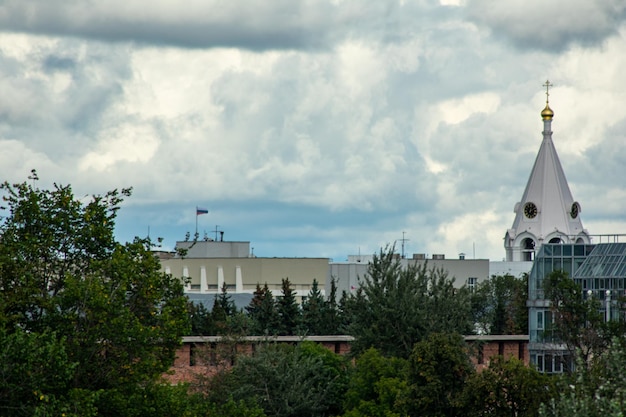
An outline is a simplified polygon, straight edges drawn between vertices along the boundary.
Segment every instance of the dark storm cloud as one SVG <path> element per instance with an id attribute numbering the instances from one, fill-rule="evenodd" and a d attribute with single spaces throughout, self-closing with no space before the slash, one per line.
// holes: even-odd
<path id="1" fill-rule="evenodd" d="M 74 0 L 9 0 L 0 6 L 0 26 L 6 31 L 96 39 L 107 42 L 129 41 L 154 45 L 169 45 L 188 48 L 235 47 L 252 50 L 281 49 L 300 49 L 325 47 L 334 36 L 342 36 L 350 25 L 376 9 L 369 7 L 348 9 L 321 2 L 282 0 L 255 3 L 250 1 L 236 0 L 227 2 L 215 1 L 183 3 L 158 1 L 153 2 L 121 1 L 112 0 L 98 5 Z"/>
<path id="2" fill-rule="evenodd" d="M 96 3 L 79 0 L 6 0 L 0 7 L 0 28 L 5 31 L 53 36 L 64 36 L 91 39 L 107 42 L 133 42 L 147 45 L 192 48 L 233 47 L 254 51 L 299 49 L 329 49 L 342 40 L 358 38 L 376 39 L 384 43 L 392 43 L 414 36 L 417 24 L 423 29 L 444 16 L 458 13 L 454 8 L 441 7 L 439 2 L 431 0 L 405 3 L 390 1 L 365 2 L 361 0 L 330 1 L 310 0 L 279 0 L 265 1 L 243 0 L 189 2 L 181 3 L 165 0 L 149 2 L 138 0 L 112 0 Z"/>
<path id="3" fill-rule="evenodd" d="M 467 11 L 471 19 L 490 28 L 496 38 L 503 37 L 523 49 L 535 49 L 555 52 L 565 50 L 572 44 L 591 45 L 599 44 L 607 37 L 617 32 L 626 17 L 626 4 L 621 0 L 606 0 L 595 2 L 584 0 L 555 0 L 547 2 L 542 0 L 512 0 L 497 2 L 489 0 L 468 0 Z"/>

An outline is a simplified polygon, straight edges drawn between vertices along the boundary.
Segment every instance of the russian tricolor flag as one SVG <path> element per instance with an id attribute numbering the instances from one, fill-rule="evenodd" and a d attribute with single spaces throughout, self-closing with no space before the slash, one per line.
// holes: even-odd
<path id="1" fill-rule="evenodd" d="M 197 207 L 196 208 L 196 215 L 208 214 L 208 209 Z"/>

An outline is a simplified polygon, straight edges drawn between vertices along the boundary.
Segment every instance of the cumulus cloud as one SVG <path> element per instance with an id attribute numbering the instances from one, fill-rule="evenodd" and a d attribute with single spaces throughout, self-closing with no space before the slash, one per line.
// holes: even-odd
<path id="1" fill-rule="evenodd" d="M 229 239 L 252 240 L 259 254 L 271 256 L 329 256 L 340 260 L 350 252 L 372 253 L 407 234 L 409 252 L 467 254 L 476 239 L 477 255 L 502 259 L 502 237 L 513 220 L 512 207 L 519 200 L 541 141 L 542 123 L 539 114 L 546 100 L 541 85 L 548 77 L 553 83 L 554 139 L 575 197 L 584 207 L 583 217 L 599 225 L 608 223 L 622 203 L 621 177 L 624 110 L 625 30 L 605 32 L 602 46 L 572 44 L 566 49 L 511 49 L 483 28 L 488 24 L 497 29 L 495 13 L 506 18 L 506 10 L 474 1 L 363 2 L 359 0 L 252 3 L 239 1 L 225 3 L 213 13 L 219 2 L 188 2 L 185 8 L 173 1 L 89 3 L 27 0 L 3 2 L 0 6 L 0 89 L 0 177 L 21 180 L 35 167 L 43 179 L 72 184 L 79 193 L 94 193 L 133 185 L 134 194 L 120 214 L 119 237 L 128 239 L 149 229 L 173 242 L 194 224 L 194 205 L 208 206 L 212 214 L 201 217 L 201 231 L 225 227 Z M 604 185 L 612 203 L 595 204 Z M 485 9 L 480 18 L 468 20 L 465 13 Z"/>
<path id="2" fill-rule="evenodd" d="M 540 0 L 511 0 L 504 2 L 496 2 L 488 0 L 467 0 L 467 11 L 473 20 L 492 29 L 496 37 L 502 35 L 523 49 L 543 49 L 553 51 L 562 50 L 575 43 L 586 45 L 600 44 L 607 36 L 615 33 L 624 22 L 626 5 L 622 0 L 609 0 L 598 2 L 592 2 L 585 0 L 555 0 L 547 2 Z"/>

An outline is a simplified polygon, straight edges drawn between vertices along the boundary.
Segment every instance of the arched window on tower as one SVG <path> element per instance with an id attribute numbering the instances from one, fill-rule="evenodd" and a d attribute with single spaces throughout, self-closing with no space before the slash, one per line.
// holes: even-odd
<path id="1" fill-rule="evenodd" d="M 551 244 L 560 244 L 564 242 L 559 237 L 555 237 L 549 240 L 550 245 Z"/>
<path id="2" fill-rule="evenodd" d="M 527 238 L 522 241 L 522 260 L 525 261 L 532 261 L 534 260 L 535 248 L 535 243 L 533 239 L 531 238 Z"/>

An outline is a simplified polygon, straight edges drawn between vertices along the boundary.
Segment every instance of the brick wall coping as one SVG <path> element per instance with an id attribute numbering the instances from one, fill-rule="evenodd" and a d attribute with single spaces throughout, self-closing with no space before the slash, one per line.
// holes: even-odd
<path id="1" fill-rule="evenodd" d="M 529 340 L 529 335 L 466 335 L 464 337 L 465 341 L 484 341 L 486 342 L 491 341 L 495 342 L 514 341 L 524 342 Z"/>
<path id="2" fill-rule="evenodd" d="M 251 336 L 235 337 L 230 339 L 242 342 L 298 342 L 302 341 L 325 342 L 351 342 L 355 340 L 354 336 L 346 335 L 318 335 L 314 336 Z M 467 335 L 463 337 L 465 341 L 491 341 L 495 342 L 506 341 L 515 341 L 522 342 L 530 340 L 528 335 Z M 183 343 L 212 343 L 222 341 L 223 336 L 185 336 L 181 339 Z"/>
<path id="3" fill-rule="evenodd" d="M 227 338 L 225 339 L 240 342 L 299 342 L 303 341 L 322 342 L 351 342 L 355 340 L 353 336 L 347 335 L 321 335 L 319 336 L 248 336 Z M 222 336 L 185 336 L 181 339 L 183 343 L 212 343 L 222 341 Z"/>

